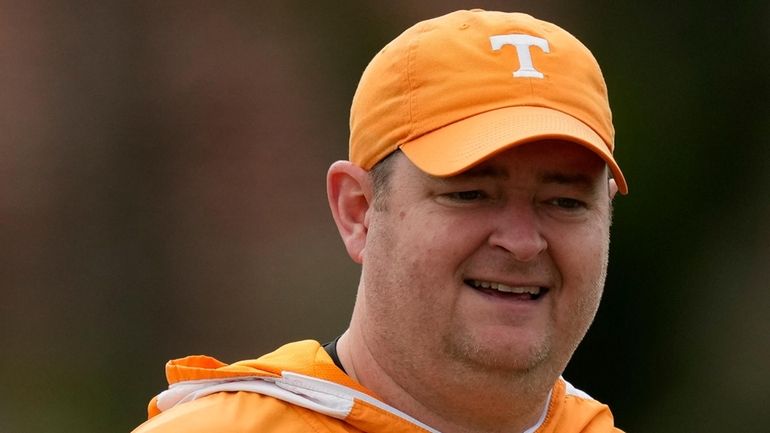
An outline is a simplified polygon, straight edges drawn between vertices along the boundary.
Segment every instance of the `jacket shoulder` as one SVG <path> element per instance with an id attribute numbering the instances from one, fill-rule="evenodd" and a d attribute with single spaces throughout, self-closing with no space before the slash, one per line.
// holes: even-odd
<path id="1" fill-rule="evenodd" d="M 624 433 L 614 425 L 614 418 L 609 407 L 607 405 L 588 397 L 572 395 L 567 395 L 564 402 L 565 408 L 562 420 L 565 424 L 563 431 L 573 431 L 583 433 Z"/>
<path id="2" fill-rule="evenodd" d="M 342 421 L 314 412 L 268 396 L 250 392 L 221 392 L 178 405 L 151 418 L 135 429 L 132 433 L 177 433 L 181 431 L 188 433 L 206 433 L 217 432 L 240 433 L 269 432 L 295 433 L 316 432 L 359 432 Z"/>
<path id="3" fill-rule="evenodd" d="M 561 377 L 553 390 L 552 400 L 544 424 L 535 432 L 540 433 L 624 433 L 619 429 L 614 426 L 614 418 L 608 406 L 594 399 L 587 394 L 575 388 Z"/>

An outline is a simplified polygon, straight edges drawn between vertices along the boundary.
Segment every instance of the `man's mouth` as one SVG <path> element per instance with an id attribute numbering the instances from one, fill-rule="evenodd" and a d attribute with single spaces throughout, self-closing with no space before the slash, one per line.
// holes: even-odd
<path id="1" fill-rule="evenodd" d="M 489 295 L 514 299 L 529 300 L 536 300 L 548 292 L 547 288 L 539 286 L 511 286 L 497 282 L 470 279 L 464 281 L 467 285 L 477 290 Z"/>

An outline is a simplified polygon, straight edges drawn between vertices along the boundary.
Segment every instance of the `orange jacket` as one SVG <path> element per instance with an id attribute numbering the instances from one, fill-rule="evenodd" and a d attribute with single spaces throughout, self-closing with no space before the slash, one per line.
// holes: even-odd
<path id="1" fill-rule="evenodd" d="M 323 348 L 316 341 L 302 341 L 283 346 L 276 351 L 254 360 L 243 361 L 228 365 L 210 357 L 194 356 L 171 361 L 166 366 L 169 388 L 151 400 L 148 408 L 149 419 L 132 433 L 275 432 L 287 433 L 322 432 L 421 433 L 437 431 L 402 412 L 378 400 L 375 395 L 339 370 Z M 613 427 L 613 419 L 608 407 L 592 399 L 560 378 L 552 389 L 550 402 L 539 423 L 524 433 L 623 433 Z"/>

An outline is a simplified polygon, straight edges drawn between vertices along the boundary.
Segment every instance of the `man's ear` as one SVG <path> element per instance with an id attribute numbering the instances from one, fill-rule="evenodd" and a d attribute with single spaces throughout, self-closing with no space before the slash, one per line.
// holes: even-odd
<path id="1" fill-rule="evenodd" d="M 618 187 L 616 182 L 615 179 L 609 178 L 608 191 L 610 200 L 612 200 L 618 191 Z"/>
<path id="2" fill-rule="evenodd" d="M 350 257 L 357 263 L 362 264 L 368 228 L 368 220 L 367 215 L 373 199 L 373 192 L 369 174 L 363 169 L 348 161 L 337 161 L 330 166 L 327 175 L 327 195 L 332 214 L 344 244 Z"/>

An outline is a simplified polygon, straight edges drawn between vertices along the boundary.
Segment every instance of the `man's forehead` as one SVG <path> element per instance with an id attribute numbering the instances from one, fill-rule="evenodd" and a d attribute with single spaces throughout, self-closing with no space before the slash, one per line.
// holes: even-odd
<path id="1" fill-rule="evenodd" d="M 500 163 L 496 164 L 493 161 L 486 161 L 454 176 L 449 177 L 470 178 L 479 178 L 486 177 L 506 179 L 510 177 L 509 168 Z"/>
<path id="2" fill-rule="evenodd" d="M 597 175 L 604 176 L 607 170 L 606 163 L 592 151 L 579 144 L 571 142 L 558 140 L 547 140 L 534 142 L 520 145 L 502 152 L 462 172 L 447 178 L 489 178 L 508 179 L 513 175 L 523 171 L 536 174 L 539 180 L 546 183 L 583 183 L 588 184 L 592 183 Z"/>
<path id="3" fill-rule="evenodd" d="M 598 179 L 602 179 L 605 177 L 601 171 L 591 171 L 590 173 L 576 168 L 566 168 L 562 169 L 553 169 L 533 170 L 532 174 L 537 182 L 543 184 L 575 185 L 587 187 L 594 185 Z M 456 180 L 461 181 L 465 179 L 488 179 L 505 181 L 511 178 L 510 169 L 504 166 L 485 165 L 472 168 L 462 173 L 444 178 L 430 176 L 437 180 L 449 182 Z"/>

